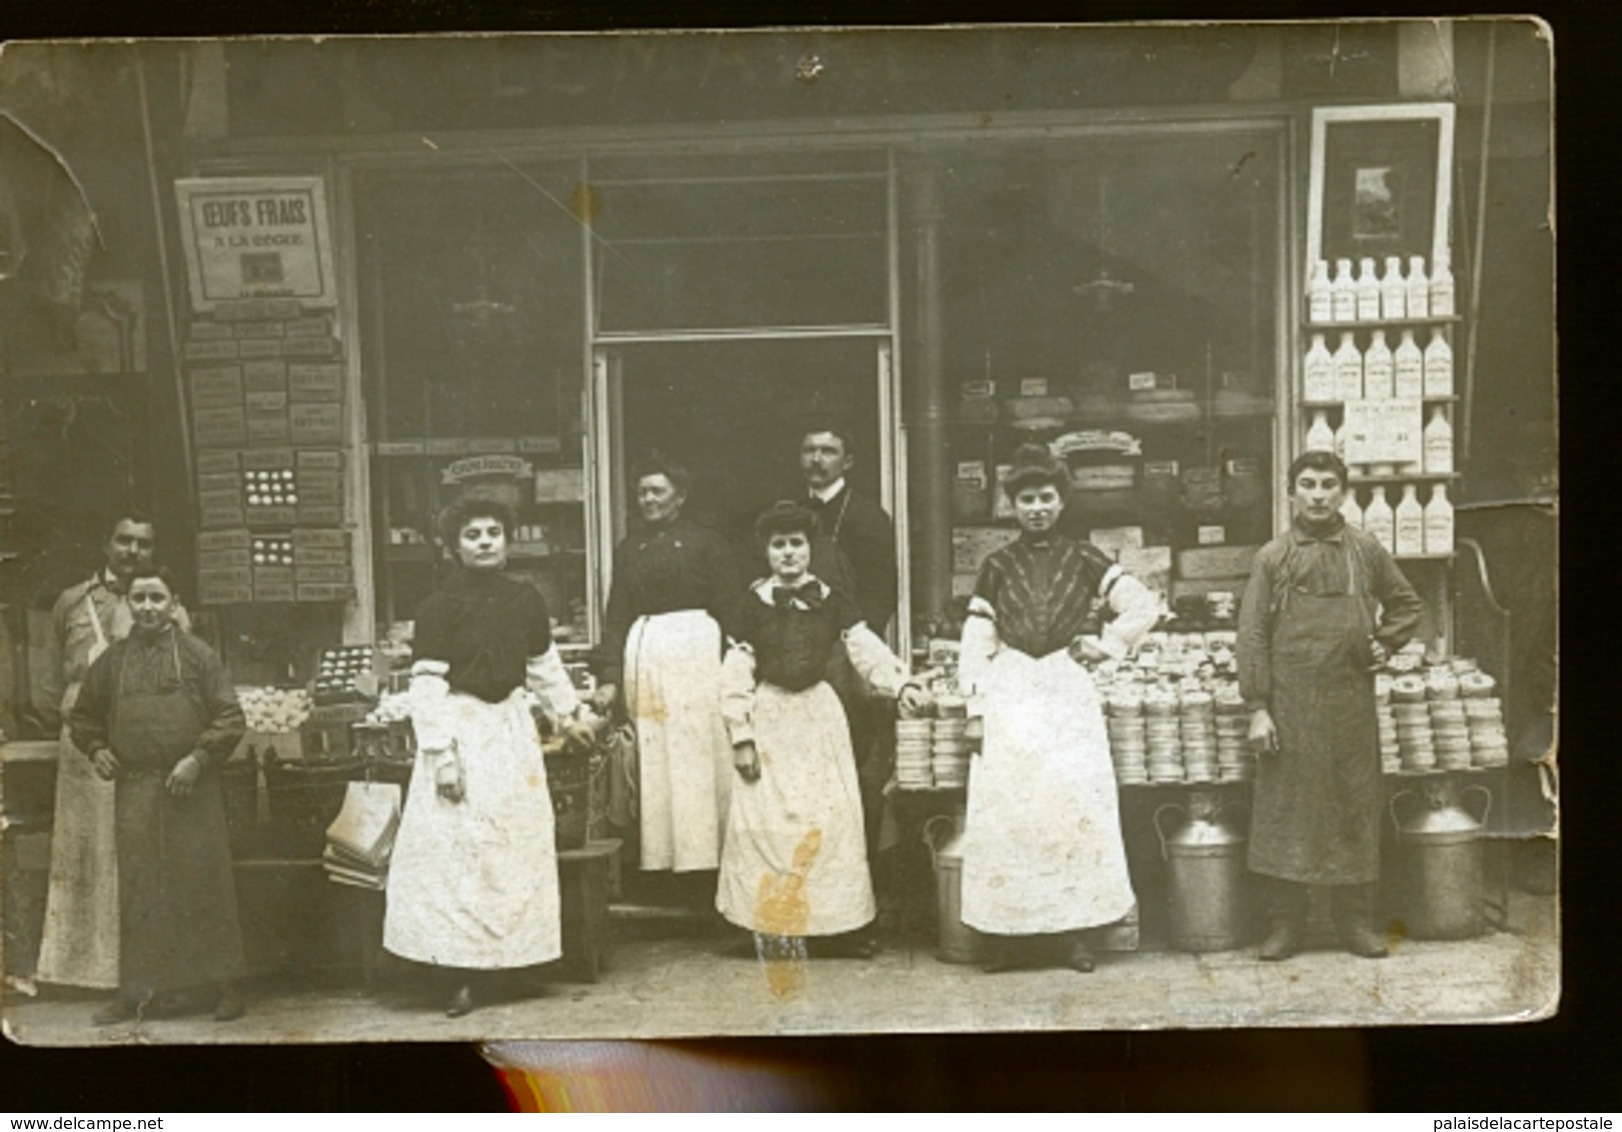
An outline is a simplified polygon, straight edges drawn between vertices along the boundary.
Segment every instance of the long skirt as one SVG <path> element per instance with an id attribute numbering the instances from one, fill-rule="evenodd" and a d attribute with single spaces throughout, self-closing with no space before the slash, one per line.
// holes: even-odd
<path id="1" fill-rule="evenodd" d="M 625 649 L 626 703 L 637 734 L 640 787 L 641 868 L 649 870 L 693 871 L 718 867 L 732 775 L 731 748 L 720 711 L 721 636 L 718 624 L 703 610 L 685 610 L 638 618 L 629 632 Z"/>
<path id="2" fill-rule="evenodd" d="M 516 968 L 548 962 L 561 956 L 561 922 L 553 811 L 539 736 L 520 689 L 496 705 L 453 691 L 446 709 L 454 725 L 454 748 L 463 768 L 466 786 L 464 799 L 452 803 L 437 793 L 435 766 L 420 752 L 389 868 L 383 945 L 392 953 L 417 962 L 472 969 Z"/>
<path id="3" fill-rule="evenodd" d="M 117 846 L 114 833 L 115 784 L 98 778 L 89 759 L 73 745 L 64 728 L 59 747 L 46 914 L 36 973 L 39 979 L 49 983 L 110 990 L 118 986 L 120 945 Z"/>
<path id="4" fill-rule="evenodd" d="M 159 992 L 226 983 L 244 976 L 245 969 L 224 803 L 217 771 L 205 770 L 187 796 L 176 798 L 166 788 L 167 771 L 125 769 L 116 784 L 116 831 L 120 868 L 122 948 L 120 985 L 127 990 Z"/>
<path id="5" fill-rule="evenodd" d="M 1127 915 L 1134 903 L 1120 826 L 1117 789 L 1100 702 L 1090 675 L 1062 650 L 1040 660 L 1006 648 L 991 663 L 986 682 L 983 753 L 971 765 L 963 857 L 962 916 L 965 923 L 984 932 L 1009 935 L 1055 933 L 1109 924 Z"/>
<path id="6" fill-rule="evenodd" d="M 740 782 L 734 787 L 720 869 L 716 907 L 730 923 L 764 934 L 791 936 L 833 935 L 860 929 L 874 918 L 876 910 L 868 864 L 859 786 L 846 720 L 837 695 L 827 683 L 796 693 L 761 683 L 754 696 L 753 723 L 762 774 L 755 783 Z"/>

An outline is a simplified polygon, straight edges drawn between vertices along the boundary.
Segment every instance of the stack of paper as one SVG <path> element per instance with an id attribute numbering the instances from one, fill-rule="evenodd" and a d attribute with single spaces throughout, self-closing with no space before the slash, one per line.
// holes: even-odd
<path id="1" fill-rule="evenodd" d="M 400 821 L 401 793 L 399 786 L 393 783 L 353 782 L 348 784 L 343 806 L 327 831 L 327 845 L 323 855 L 323 864 L 331 881 L 380 891 L 386 887 L 387 866 Z"/>

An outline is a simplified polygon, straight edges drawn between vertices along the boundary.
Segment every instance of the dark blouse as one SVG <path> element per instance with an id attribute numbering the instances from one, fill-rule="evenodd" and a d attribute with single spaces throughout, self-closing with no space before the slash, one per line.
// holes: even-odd
<path id="1" fill-rule="evenodd" d="M 833 650 L 844 631 L 865 620 L 854 602 L 840 590 L 829 588 L 817 609 L 807 609 L 794 604 L 787 607 L 764 603 L 753 591 L 738 606 L 736 639 L 754 649 L 756 680 L 794 692 L 806 690 L 824 678 Z"/>
<path id="2" fill-rule="evenodd" d="M 621 681 L 625 641 L 633 623 L 640 617 L 683 610 L 703 609 L 711 615 L 727 635 L 741 589 L 730 547 L 721 535 L 680 518 L 658 527 L 644 525 L 617 544 L 602 643 L 595 665 L 603 682 L 617 684 Z"/>
<path id="3" fill-rule="evenodd" d="M 1061 535 L 1032 536 L 1024 533 L 1016 542 L 992 552 L 982 563 L 974 595 L 993 607 L 1000 642 L 1038 659 L 1063 648 L 1086 629 L 1102 581 L 1113 563 L 1098 547 Z"/>
<path id="4" fill-rule="evenodd" d="M 173 626 L 149 639 L 133 632 L 130 637 L 115 642 L 91 665 L 69 718 L 74 746 L 87 754 L 108 746 L 119 695 L 143 695 L 170 692 L 179 687 L 207 721 L 194 745 L 210 765 L 219 765 L 229 757 L 245 733 L 245 720 L 224 664 L 206 643 Z"/>
<path id="5" fill-rule="evenodd" d="M 417 613 L 413 646 L 415 660 L 438 660 L 450 666 L 446 678 L 451 689 L 469 694 L 489 703 L 500 703 L 525 682 L 527 659 L 545 654 L 552 646 L 549 615 L 544 599 L 534 587 L 496 572 L 486 572 L 457 567 L 446 583 L 425 601 Z"/>

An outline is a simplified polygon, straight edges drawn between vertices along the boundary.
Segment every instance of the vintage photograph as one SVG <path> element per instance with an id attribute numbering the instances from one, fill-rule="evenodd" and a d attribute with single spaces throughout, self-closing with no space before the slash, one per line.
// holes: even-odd
<path id="1" fill-rule="evenodd" d="M 8 43 L 0 57 L 0 793 L 5 1035 L 24 1045 L 218 1044 L 1519 1023 L 1560 1009 L 1552 41 L 1533 18 L 1445 20 Z"/>

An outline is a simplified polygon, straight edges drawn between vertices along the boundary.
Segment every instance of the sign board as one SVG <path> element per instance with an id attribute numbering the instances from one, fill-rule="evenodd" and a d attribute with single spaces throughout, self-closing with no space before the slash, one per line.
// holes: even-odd
<path id="1" fill-rule="evenodd" d="M 500 454 L 484 454 L 470 457 L 453 462 L 441 470 L 441 483 L 449 485 L 463 482 L 469 479 L 486 476 L 508 476 L 518 479 L 525 479 L 533 474 L 533 467 L 530 461 L 517 456 Z"/>
<path id="2" fill-rule="evenodd" d="M 1423 455 L 1423 422 L 1422 401 L 1415 399 L 1350 400 L 1345 406 L 1345 441 L 1344 458 L 1347 465 L 1420 463 Z"/>
<path id="3" fill-rule="evenodd" d="M 260 298 L 287 298 L 309 306 L 334 306 L 337 298 L 323 178 L 288 177 L 183 179 L 174 182 L 194 310 L 211 312 L 221 303 Z"/>

